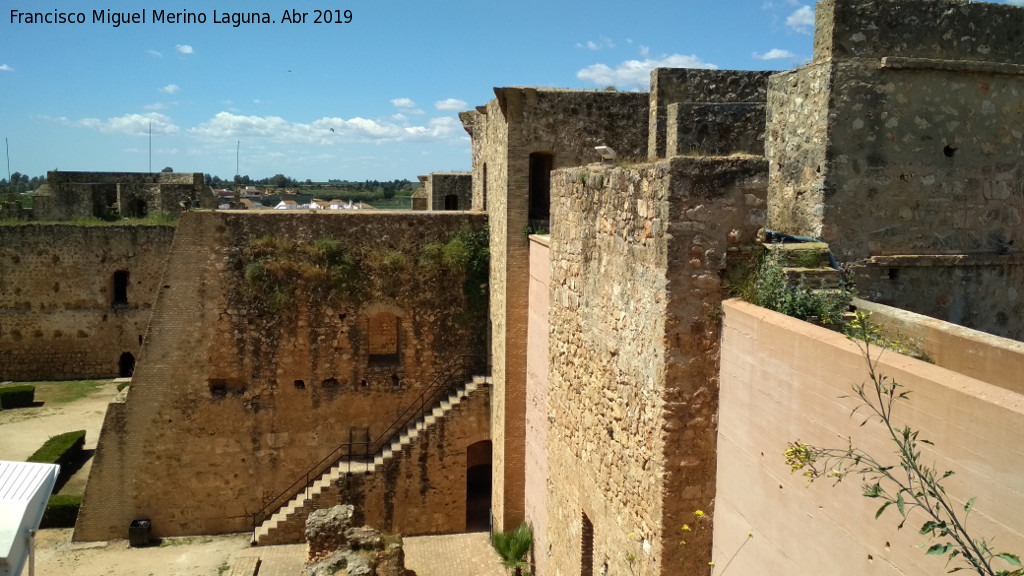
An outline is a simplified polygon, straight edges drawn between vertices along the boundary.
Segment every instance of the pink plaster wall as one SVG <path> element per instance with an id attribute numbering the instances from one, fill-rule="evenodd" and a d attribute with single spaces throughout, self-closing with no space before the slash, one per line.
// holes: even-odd
<path id="1" fill-rule="evenodd" d="M 546 522 L 546 483 L 548 475 L 546 441 L 547 426 L 548 348 L 548 319 L 550 268 L 550 252 L 546 237 L 531 236 L 530 247 L 530 270 L 527 355 L 525 509 L 527 521 L 533 524 L 535 560 L 538 574 L 543 574 L 547 555 Z"/>
<path id="2" fill-rule="evenodd" d="M 715 573 L 791 576 L 795 574 L 866 575 L 932 575 L 946 572 L 945 558 L 925 555 L 917 546 L 926 541 L 917 531 L 925 518 L 914 512 L 903 530 L 897 530 L 900 515 L 892 509 L 873 519 L 880 502 L 862 497 L 859 480 L 852 477 L 835 486 L 824 480 L 807 487 L 803 475 L 791 474 L 782 457 L 789 440 L 842 449 L 850 442 L 882 460 L 896 462 L 891 441 L 883 438 L 884 430 L 876 421 L 860 426 L 862 419 L 850 414 L 856 403 L 847 396 L 852 385 L 867 382 L 865 362 L 856 345 L 841 335 L 740 301 L 724 302 L 717 491 L 714 525 Z M 950 469 L 957 473 L 946 481 L 946 488 L 960 503 L 977 496 L 969 525 L 976 535 L 987 537 L 999 551 L 1024 553 L 1024 525 L 1019 518 L 1024 506 L 1024 395 L 921 361 L 889 352 L 882 354 L 880 370 L 912 391 L 909 399 L 897 407 L 894 422 L 921 430 L 921 437 L 934 441 L 934 449 L 925 446 L 924 460 L 942 471 Z"/>

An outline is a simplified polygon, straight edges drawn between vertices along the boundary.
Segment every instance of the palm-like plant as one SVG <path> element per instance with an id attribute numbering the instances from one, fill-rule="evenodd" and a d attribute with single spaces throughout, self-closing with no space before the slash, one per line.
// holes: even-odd
<path id="1" fill-rule="evenodd" d="M 491 534 L 491 545 L 500 557 L 501 564 L 510 570 L 514 570 L 515 576 L 522 576 L 522 568 L 528 565 L 527 560 L 527 555 L 532 545 L 532 527 L 523 522 L 516 530 L 509 532 L 495 532 Z"/>

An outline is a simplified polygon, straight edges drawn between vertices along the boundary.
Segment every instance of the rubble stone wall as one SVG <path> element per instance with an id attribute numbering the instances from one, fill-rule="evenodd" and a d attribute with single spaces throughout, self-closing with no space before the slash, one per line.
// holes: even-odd
<path id="1" fill-rule="evenodd" d="M 750 71 L 658 68 L 652 71 L 650 78 L 648 134 L 648 159 L 666 158 L 669 126 L 668 116 L 670 103 L 763 103 L 766 99 L 767 82 L 771 71 Z"/>
<path id="2" fill-rule="evenodd" d="M 584 514 L 593 525 L 593 573 L 678 574 L 689 557 L 704 566 L 710 559 L 710 533 L 696 535 L 683 555 L 679 546 L 679 528 L 692 521 L 696 509 L 711 515 L 714 501 L 715 432 L 721 280 L 729 248 L 753 241 L 764 216 L 767 170 L 764 159 L 751 157 L 677 158 L 627 169 L 612 169 L 596 165 L 556 171 L 553 186 L 554 220 L 551 241 L 551 268 L 548 406 L 548 518 L 549 570 L 571 573 L 580 572 Z"/>
<path id="3" fill-rule="evenodd" d="M 114 377 L 119 376 L 121 356 L 126 353 L 138 358 L 162 275 L 165 261 L 175 230 L 169 226 L 86 226 L 25 224 L 0 227 L 0 380 L 52 380 Z M 124 303 L 114 301 L 114 275 L 119 271 L 127 273 Z"/>
<path id="4" fill-rule="evenodd" d="M 75 537 L 81 540 L 121 538 L 129 521 L 139 517 L 152 518 L 155 536 L 247 531 L 252 514 L 337 447 L 367 431 L 371 439 L 383 432 L 457 354 L 485 352 L 487 311 L 464 297 L 460 271 L 422 265 L 425 244 L 447 242 L 461 229 L 482 227 L 486 216 L 463 213 L 400 213 L 360 212 L 339 214 L 225 213 L 190 212 L 182 215 L 136 373 L 118 426 L 103 429 Z M 394 320 L 396 350 L 394 355 L 372 355 L 370 349 L 371 319 L 383 314 Z M 285 272 L 283 285 L 258 283 L 275 269 Z M 343 266 L 347 258 L 355 269 L 319 267 L 320 257 Z M 340 252 L 322 252 L 329 245 L 340 247 Z M 344 285 L 333 284 L 339 273 Z"/>

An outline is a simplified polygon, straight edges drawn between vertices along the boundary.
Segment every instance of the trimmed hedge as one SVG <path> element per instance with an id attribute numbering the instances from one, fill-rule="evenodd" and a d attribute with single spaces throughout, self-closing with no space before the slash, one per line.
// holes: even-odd
<path id="1" fill-rule="evenodd" d="M 34 395 L 35 387 L 27 385 L 0 388 L 0 409 L 8 409 L 24 407 L 30 407 L 34 402 Z"/>
<path id="2" fill-rule="evenodd" d="M 64 495 L 59 494 L 50 496 L 40 524 L 40 528 L 74 528 L 82 501 L 82 496 L 78 495 Z"/>
<path id="3" fill-rule="evenodd" d="M 59 464 L 62 468 L 62 474 L 69 466 L 80 458 L 85 441 L 86 430 L 79 430 L 58 435 L 50 438 L 34 453 L 26 461 L 50 464 Z"/>

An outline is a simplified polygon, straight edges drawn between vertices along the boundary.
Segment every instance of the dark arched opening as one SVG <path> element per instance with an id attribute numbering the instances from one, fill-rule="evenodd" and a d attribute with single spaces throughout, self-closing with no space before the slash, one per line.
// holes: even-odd
<path id="1" fill-rule="evenodd" d="M 118 371 L 119 377 L 132 377 L 135 367 L 135 357 L 129 352 L 124 352 L 119 359 L 119 367 Z"/>
<path id="2" fill-rule="evenodd" d="M 529 200 L 528 215 L 530 228 L 534 231 L 549 229 L 550 213 L 550 173 L 554 164 L 554 155 L 543 153 L 531 153 L 529 157 Z"/>
<path id="3" fill-rule="evenodd" d="M 467 450 L 466 501 L 466 532 L 490 530 L 491 484 L 492 486 L 491 458 L 492 446 L 491 441 L 487 440 L 470 445 Z"/>

